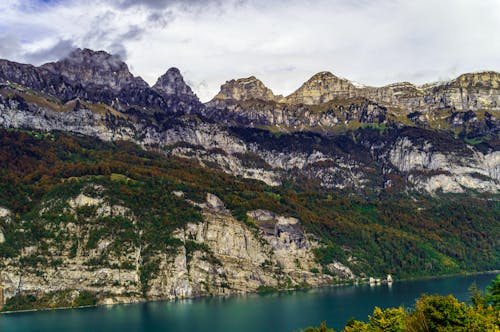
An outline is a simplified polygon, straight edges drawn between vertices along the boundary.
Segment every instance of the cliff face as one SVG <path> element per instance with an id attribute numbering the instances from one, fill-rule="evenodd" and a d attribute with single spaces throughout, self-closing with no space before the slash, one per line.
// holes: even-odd
<path id="1" fill-rule="evenodd" d="M 315 286 L 334 282 L 334 276 L 310 272 L 315 269 L 320 272 L 321 267 L 315 260 L 312 250 L 320 245 L 310 234 L 304 231 L 299 220 L 277 215 L 269 211 L 261 210 L 251 213 L 257 220 L 259 227 L 251 228 L 234 219 L 218 198 L 210 194 L 205 203 L 192 203 L 201 207 L 203 219 L 201 223 L 192 223 L 173 231 L 173 237 L 179 240 L 180 245 L 166 253 L 145 254 L 144 247 L 132 242 L 124 242 L 111 235 L 92 240 L 100 226 L 95 220 L 127 220 L 132 230 L 136 229 L 138 220 L 131 209 L 126 206 L 109 203 L 109 198 L 101 195 L 94 197 L 81 193 L 65 202 L 47 201 L 41 204 L 47 208 L 40 210 L 41 219 L 58 205 L 64 206 L 64 211 L 76 217 L 76 223 L 46 223 L 46 230 L 72 240 L 62 244 L 48 240 L 48 249 L 41 245 L 34 245 L 23 248 L 21 256 L 3 260 L 0 281 L 6 298 L 12 297 L 19 291 L 38 295 L 68 290 L 86 291 L 97 294 L 99 303 L 113 303 L 135 301 L 146 299 L 171 299 L 210 295 L 219 295 L 250 292 L 265 288 L 281 289 L 307 285 Z M 349 269 L 338 262 L 331 262 L 344 271 L 340 278 L 355 278 Z M 152 262 L 157 266 L 145 280 L 141 273 Z M 46 257 L 45 264 L 35 262 L 26 267 L 26 262 L 34 257 Z M 79 208 L 94 211 L 83 219 L 78 214 Z M 114 249 L 118 244 L 121 248 L 118 254 Z M 48 257 L 43 253 L 47 250 L 52 254 Z M 93 187 L 101 191 L 106 188 Z M 178 191 L 174 195 L 184 195 Z"/>
<path id="2" fill-rule="evenodd" d="M 485 110 L 495 112 L 500 110 L 500 74 L 496 72 L 479 72 L 481 73 L 464 74 L 451 81 L 442 83 L 425 85 L 422 87 L 426 93 L 425 98 L 426 103 L 432 107 L 450 107 L 462 111 L 471 111 Z"/>
<path id="3" fill-rule="evenodd" d="M 221 86 L 221 90 L 214 98 L 214 100 L 235 100 L 240 101 L 253 100 L 274 101 L 279 100 L 281 96 L 275 96 L 272 91 L 268 88 L 259 80 L 253 76 L 236 80 L 232 80 L 227 82 Z"/>
<path id="4" fill-rule="evenodd" d="M 147 83 L 138 77 L 134 77 L 130 72 L 127 65 L 117 56 L 112 55 L 102 51 L 94 51 L 87 49 L 77 49 L 72 52 L 65 58 L 57 62 L 49 63 L 42 65 L 40 69 L 45 69 L 55 75 L 60 75 L 72 83 L 82 85 L 83 87 L 94 86 L 105 86 L 115 91 L 119 91 L 127 85 L 136 85 L 139 87 L 147 87 Z"/>
<path id="5" fill-rule="evenodd" d="M 329 72 L 320 72 L 312 77 L 297 90 L 283 100 L 285 103 L 296 104 L 316 105 L 328 102 L 335 99 L 346 99 L 359 96 L 356 93 L 356 87 L 349 81 L 345 79 L 339 78 Z"/>
<path id="6" fill-rule="evenodd" d="M 500 74 L 495 72 L 482 72 L 462 75 L 455 79 L 448 82 L 441 82 L 419 86 L 406 82 L 391 84 L 380 88 L 357 86 L 348 80 L 339 78 L 328 72 L 322 72 L 315 75 L 295 92 L 283 99 L 283 102 L 291 104 L 306 104 L 310 105 L 321 104 L 336 99 L 365 98 L 381 104 L 387 107 L 401 107 L 404 112 L 425 111 L 430 111 L 440 108 L 449 107 L 459 111 L 478 110 L 488 110 L 492 111 L 499 110 Z"/>

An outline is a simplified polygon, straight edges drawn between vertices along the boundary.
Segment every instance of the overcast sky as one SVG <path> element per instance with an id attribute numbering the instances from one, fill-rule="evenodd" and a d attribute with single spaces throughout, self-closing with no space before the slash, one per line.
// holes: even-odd
<path id="1" fill-rule="evenodd" d="M 421 83 L 452 78 L 464 72 L 483 70 L 500 70 L 500 0 L 301 0 L 30 0 L 0 0 L 0 58 L 36 64 L 57 60 L 76 47 L 104 50 L 120 55 L 128 64 L 133 73 L 142 77 L 151 84 L 171 66 L 178 67 L 187 81 L 203 101 L 211 99 L 226 80 L 254 75 L 260 79 L 277 94 L 289 94 L 316 72 L 326 70 L 360 83 L 377 86 L 399 81 Z"/>

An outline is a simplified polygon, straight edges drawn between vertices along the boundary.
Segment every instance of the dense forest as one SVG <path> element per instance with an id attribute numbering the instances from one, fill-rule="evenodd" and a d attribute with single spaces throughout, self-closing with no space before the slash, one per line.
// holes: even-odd
<path id="1" fill-rule="evenodd" d="M 12 223 L 0 222 L 5 234 L 5 242 L 0 244 L 0 257 L 16 257 L 22 248 L 34 243 L 73 241 L 78 239 L 63 239 L 51 230 L 50 223 L 75 222 L 74 216 L 61 214 L 56 205 L 41 216 L 43 204 L 51 199 L 72 197 L 92 182 L 106 188 L 108 196 L 117 201 L 127 202 L 141 222 L 135 226 L 124 218 L 99 220 L 100 227 L 95 230 L 87 246 L 95 246 L 99 237 L 112 232 L 115 237 L 114 250 L 119 252 L 124 244 L 140 241 L 152 250 L 174 248 L 177 244 L 170 234 L 173 230 L 189 222 L 200 220 L 201 214 L 197 208 L 172 195 L 172 191 L 184 191 L 186 199 L 200 203 L 208 192 L 220 197 L 236 218 L 252 226 L 245 212 L 257 209 L 266 209 L 280 214 L 299 218 L 309 232 L 315 234 L 324 245 L 315 251 L 317 261 L 325 263 L 335 260 L 344 263 L 360 276 L 393 274 L 400 278 L 494 269 L 500 266 L 500 232 L 498 220 L 500 213 L 500 201 L 497 195 L 476 194 L 431 196 L 415 192 L 376 192 L 362 195 L 347 191 L 327 191 L 312 184 L 289 183 L 278 187 L 272 187 L 255 180 L 242 179 L 216 170 L 200 166 L 196 161 L 165 156 L 164 151 L 147 151 L 129 142 L 104 142 L 97 139 L 58 132 L 49 133 L 0 129 L 0 206 L 12 210 L 15 217 Z M 155 269 L 154 262 L 146 262 L 142 277 L 146 279 Z M 40 263 L 45 257 L 32 257 L 22 262 L 27 265 Z M 132 228 L 139 228 L 144 235 L 139 239 Z M 83 207 L 78 213 L 90 215 Z"/>

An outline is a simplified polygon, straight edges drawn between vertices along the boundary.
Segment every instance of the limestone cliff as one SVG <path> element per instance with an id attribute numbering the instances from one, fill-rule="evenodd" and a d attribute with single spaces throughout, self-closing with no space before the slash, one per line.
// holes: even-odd
<path id="1" fill-rule="evenodd" d="M 400 173 L 409 181 L 408 187 L 416 186 L 421 190 L 432 192 L 441 189 L 446 192 L 462 192 L 471 189 L 487 192 L 497 192 L 500 188 L 497 170 L 499 166 L 498 152 L 490 148 L 481 151 L 473 147 L 469 147 L 457 140 L 420 130 L 396 130 L 387 135 L 376 138 L 364 137 L 353 138 L 335 137 L 322 137 L 316 134 L 287 134 L 276 136 L 270 133 L 234 128 L 229 130 L 215 124 L 201 123 L 189 118 L 179 119 L 174 123 L 153 124 L 155 120 L 121 113 L 111 108 L 89 103 L 59 104 L 50 101 L 41 96 L 27 95 L 18 89 L 4 88 L 0 98 L 0 125 L 13 128 L 29 128 L 47 131 L 60 130 L 98 137 L 104 140 L 129 140 L 146 147 L 161 147 L 167 155 L 174 155 L 197 159 L 202 165 L 219 168 L 229 173 L 259 180 L 275 186 L 290 178 L 306 178 L 318 182 L 325 188 L 377 189 L 391 186 L 386 178 L 395 173 Z M 285 111 L 279 121 L 289 121 L 291 125 L 304 118 L 326 124 L 336 122 L 354 121 L 352 115 L 357 114 L 356 118 L 366 123 L 383 122 L 386 115 L 384 109 L 374 105 L 366 104 L 349 108 L 352 113 L 336 111 L 322 115 L 304 107 L 303 114 L 288 117 Z M 443 180 L 442 174 L 439 179 L 432 172 L 448 173 L 454 185 Z M 438 165 L 432 161 L 437 154 L 444 157 Z M 473 166 L 463 168 L 465 160 Z M 427 146 L 436 146 L 431 153 Z M 255 113 L 265 114 L 262 108 Z M 420 172 L 417 180 L 415 173 Z M 434 185 L 423 185 L 429 182 Z"/>
<path id="2" fill-rule="evenodd" d="M 52 213 L 56 206 L 65 206 L 65 212 L 78 216 L 79 208 L 95 212 L 84 219 L 77 219 L 76 223 L 47 224 L 45 228 L 61 237 L 73 239 L 62 244 L 49 240 L 47 246 L 35 245 L 24 248 L 20 256 L 6 259 L 1 262 L 0 279 L 6 300 L 18 293 L 42 295 L 48 293 L 70 290 L 78 292 L 87 291 L 97 294 L 99 303 L 114 303 L 136 301 L 147 299 L 166 299 L 185 298 L 206 295 L 219 295 L 252 292 L 265 288 L 279 289 L 329 284 L 339 280 L 356 278 L 350 270 L 338 262 L 331 263 L 343 267 L 347 274 L 324 274 L 310 271 L 321 271 L 322 267 L 315 261 L 312 249 L 321 246 L 314 237 L 304 231 L 299 220 L 280 216 L 268 211 L 256 211 L 267 215 L 264 219 L 251 213 L 256 218 L 257 228 L 252 228 L 235 219 L 216 196 L 209 194 L 207 202 L 194 203 L 202 208 L 203 222 L 189 224 L 174 231 L 174 238 L 179 240 L 180 246 L 165 253 L 157 253 L 146 258 L 143 246 L 131 242 L 119 243 L 113 236 L 98 238 L 95 245 L 90 245 L 92 234 L 99 228 L 94 222 L 95 218 L 126 218 L 134 230 L 138 218 L 127 206 L 111 204 L 106 196 L 100 195 L 93 197 L 81 193 L 65 202 L 45 201 L 39 217 Z M 145 281 L 141 273 L 152 261 L 157 267 Z M 94 191 L 105 193 L 105 187 L 93 186 Z M 119 253 L 113 249 L 117 244 L 122 248 Z M 37 257 L 46 261 L 37 263 Z M 48 249 L 50 256 L 44 254 Z"/>

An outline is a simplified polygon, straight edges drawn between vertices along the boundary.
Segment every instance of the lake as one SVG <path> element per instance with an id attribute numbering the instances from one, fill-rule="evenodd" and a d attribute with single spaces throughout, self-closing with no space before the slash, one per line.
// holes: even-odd
<path id="1" fill-rule="evenodd" d="M 410 307 L 422 293 L 443 295 L 452 294 L 462 301 L 466 301 L 470 295 L 467 289 L 474 281 L 483 291 L 495 276 L 493 273 L 480 275 L 460 276 L 408 281 L 396 281 L 390 286 L 386 285 L 374 286 L 365 285 L 333 287 L 301 291 L 215 298 L 207 298 L 166 302 L 105 306 L 89 308 L 34 312 L 0 315 L 0 332 L 33 331 L 108 331 L 226 331 L 251 332 L 262 331 L 283 331 L 292 332 L 311 325 L 317 325 L 325 319 L 330 327 L 340 329 L 350 317 L 365 320 L 376 305 L 383 308 L 398 306 Z"/>

